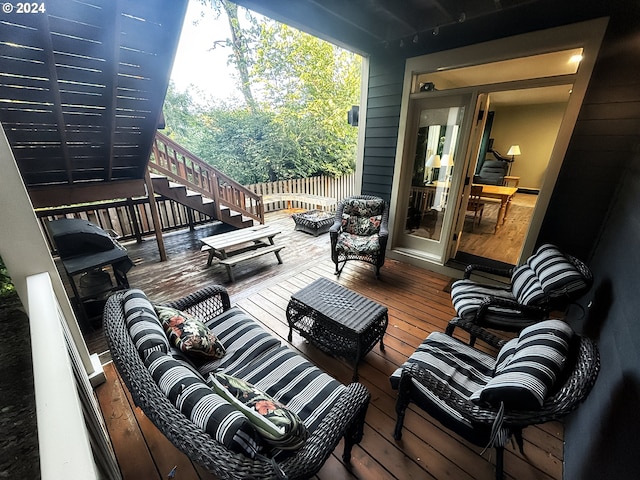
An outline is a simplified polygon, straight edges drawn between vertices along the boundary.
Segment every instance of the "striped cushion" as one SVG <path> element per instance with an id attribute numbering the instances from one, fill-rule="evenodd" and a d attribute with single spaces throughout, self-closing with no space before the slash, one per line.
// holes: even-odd
<path id="1" fill-rule="evenodd" d="M 161 390 L 174 405 L 189 419 L 216 440 L 234 452 L 242 453 L 251 458 L 255 457 L 259 450 L 258 436 L 254 428 L 243 415 L 221 397 L 213 392 L 200 376 L 196 375 L 188 368 L 168 355 L 158 352 L 153 352 L 146 358 L 145 363 L 151 375 Z"/>
<path id="2" fill-rule="evenodd" d="M 126 325 L 136 348 L 144 360 L 151 352 L 158 351 L 165 353 L 169 352 L 169 342 L 151 304 L 143 292 L 138 289 L 132 289 L 125 292 L 123 299 L 123 305 Z"/>
<path id="3" fill-rule="evenodd" d="M 326 415 L 345 390 L 347 388 L 285 345 L 276 349 L 269 351 L 245 365 L 236 364 L 231 368 L 224 369 L 223 373 L 245 380 L 283 404 L 301 418 L 310 434 L 319 426 Z"/>
<path id="4" fill-rule="evenodd" d="M 495 368 L 494 375 L 499 373 L 508 365 L 516 351 L 518 342 L 518 338 L 517 337 L 510 340 L 505 344 L 503 346 L 499 352 L 496 358 L 496 363 Z"/>
<path id="5" fill-rule="evenodd" d="M 527 262 L 535 272 L 545 293 L 551 297 L 558 297 L 570 294 L 573 292 L 582 290 L 587 286 L 584 277 L 576 267 L 570 263 L 557 247 L 549 244 L 546 244 L 541 246 L 533 256 Z"/>
<path id="6" fill-rule="evenodd" d="M 463 397 L 468 398 L 476 391 L 484 386 L 492 378 L 495 365 L 495 359 L 489 355 L 473 348 L 444 333 L 434 332 L 429 335 L 405 363 L 392 374 L 390 378 L 392 388 L 398 388 L 403 367 L 412 364 L 418 364 L 450 387 Z M 450 426 L 451 421 L 471 427 L 471 423 L 453 409 L 446 405 L 432 392 L 426 389 L 418 382 L 413 382 L 422 397 L 421 407 L 428 409 L 424 402 L 432 404 L 438 412 L 442 412 L 448 416 Z M 446 423 L 446 419 L 440 418 L 438 419 Z M 431 413 L 438 418 L 432 411 Z"/>
<path id="7" fill-rule="evenodd" d="M 452 302 L 458 316 L 465 319 L 469 319 L 474 317 L 482 302 L 486 300 L 488 296 L 496 297 L 516 302 L 517 300 L 509 289 L 505 287 L 481 284 L 477 283 L 472 280 L 463 279 L 453 283 L 451 291 Z M 495 306 L 491 306 L 486 313 L 485 319 L 498 322 L 507 319 L 516 319 L 521 317 L 519 310 L 515 310 L 504 307 Z"/>
<path id="8" fill-rule="evenodd" d="M 518 303 L 525 305 L 537 305 L 545 301 L 545 293 L 535 271 L 527 264 L 525 264 L 517 268 L 516 268 L 512 276 L 512 291 L 513 295 L 518 301 Z"/>
<path id="9" fill-rule="evenodd" d="M 485 401 L 497 407 L 502 401 L 507 408 L 531 410 L 539 408 L 543 404 L 549 390 L 553 388 L 558 377 L 562 371 L 567 357 L 569 343 L 573 333 L 571 327 L 563 321 L 557 320 L 547 320 L 533 325 L 524 329 L 519 336 L 515 350 L 511 352 L 513 345 L 506 349 L 508 344 L 503 347 L 502 355 L 508 358 L 506 364 L 501 364 L 494 377 L 471 397 L 473 401 Z"/>
<path id="10" fill-rule="evenodd" d="M 233 307 L 205 323 L 208 328 L 214 333 L 226 350 L 225 356 L 221 359 L 212 360 L 198 365 L 199 372 L 206 379 L 209 374 L 219 370 L 225 371 L 231 371 L 247 364 L 270 350 L 280 346 L 280 341 L 270 334 L 251 317 L 237 307 Z"/>

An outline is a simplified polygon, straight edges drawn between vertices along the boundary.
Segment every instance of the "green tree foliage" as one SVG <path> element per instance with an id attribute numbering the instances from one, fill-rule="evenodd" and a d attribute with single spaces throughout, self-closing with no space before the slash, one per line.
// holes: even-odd
<path id="1" fill-rule="evenodd" d="M 0 297 L 3 297 L 7 295 L 12 294 L 15 290 L 12 282 L 7 270 L 1 257 L 0 258 Z"/>
<path id="2" fill-rule="evenodd" d="M 234 37 L 225 42 L 232 50 L 229 62 L 239 68 L 238 86 L 247 104 L 242 106 L 211 102 L 204 106 L 196 104 L 189 92 L 179 92 L 171 85 L 167 94 L 164 111 L 168 135 L 201 158 L 241 183 L 247 184 L 320 175 L 335 176 L 353 172 L 358 130 L 347 123 L 347 111 L 359 101 L 360 77 L 360 57 L 316 38 L 270 20 L 249 16 L 248 26 L 241 28 L 237 9 L 229 19 Z M 222 0 L 212 0 L 214 12 L 219 15 L 230 15 Z M 232 47 L 239 36 L 242 40 L 242 48 Z M 221 41 L 211 41 L 220 47 Z"/>

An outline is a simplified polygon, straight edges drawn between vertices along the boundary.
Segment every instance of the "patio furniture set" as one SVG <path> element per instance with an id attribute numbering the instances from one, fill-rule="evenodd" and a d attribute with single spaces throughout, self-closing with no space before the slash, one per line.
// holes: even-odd
<path id="1" fill-rule="evenodd" d="M 140 290 L 130 289 L 112 294 L 105 308 L 104 323 L 113 360 L 135 402 L 177 448 L 221 478 L 308 478 L 316 473 L 344 436 L 343 460 L 348 464 L 353 446 L 361 441 L 370 394 L 358 380 L 358 365 L 378 342 L 382 352 L 388 319 L 387 308 L 331 280 L 320 278 L 292 295 L 286 310 L 290 343 L 294 330 L 322 351 L 345 359 L 353 363 L 353 383 L 344 386 L 265 330 L 255 319 L 231 304 L 226 290 L 219 285 L 207 288 L 164 306 L 152 304 Z M 455 432 L 474 444 L 497 449 L 496 479 L 503 478 L 503 449 L 512 436 L 523 451 L 522 430 L 530 425 L 558 419 L 575 409 L 587 396 L 599 373 L 599 356 L 595 342 L 572 331 L 568 323 L 550 317 L 552 311 L 565 307 L 589 290 L 593 279 L 585 264 L 550 245 L 543 245 L 524 265 L 513 270 L 511 285 L 501 288 L 474 282 L 469 278 L 476 267 L 468 267 L 465 278 L 453 283 L 452 300 L 458 316 L 451 320 L 446 332 L 432 332 L 390 377 L 391 387 L 398 390 L 394 437 L 400 440 L 407 406 L 412 402 Z M 358 196 L 341 202 L 331 230 L 332 252 L 345 263 L 351 257 L 338 247 L 341 237 L 371 232 L 361 223 L 357 229 L 348 230 L 356 212 L 373 221 L 380 232 L 386 209 L 383 200 Z M 517 332 L 517 336 L 507 341 L 487 332 L 486 328 Z M 475 340 L 484 341 L 499 353 L 492 356 L 474 347 Z M 469 345 L 452 336 L 456 327 L 469 333 Z M 272 406 L 262 413 L 251 401 L 255 398 Z M 210 245 L 218 258 L 224 259 L 224 247 Z M 379 273 L 380 261 L 367 259 Z M 203 355 L 206 345 L 216 347 Z"/>

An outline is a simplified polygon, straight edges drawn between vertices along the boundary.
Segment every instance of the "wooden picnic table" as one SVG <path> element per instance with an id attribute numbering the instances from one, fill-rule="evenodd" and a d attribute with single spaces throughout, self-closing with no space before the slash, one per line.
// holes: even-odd
<path id="1" fill-rule="evenodd" d="M 240 262 L 270 253 L 275 254 L 279 264 L 283 264 L 279 253 L 284 246 L 275 245 L 273 238 L 282 231 L 272 226 L 258 225 L 200 239 L 203 244 L 202 251 L 208 251 L 207 267 L 211 266 L 213 258 L 217 258 L 226 267 L 230 280 L 234 282 L 233 266 Z"/>

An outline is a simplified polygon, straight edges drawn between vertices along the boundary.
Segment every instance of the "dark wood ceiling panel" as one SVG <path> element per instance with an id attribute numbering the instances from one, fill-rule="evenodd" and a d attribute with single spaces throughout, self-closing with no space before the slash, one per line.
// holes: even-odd
<path id="1" fill-rule="evenodd" d="M 187 4 L 186 0 L 165 1 L 161 0 L 134 1 L 116 0 L 58 0 L 46 3 L 47 13 L 30 15 L 2 14 L 0 20 L 0 119 L 19 166 L 25 173 L 26 186 L 82 182 L 104 182 L 116 178 L 143 179 L 155 133 Z"/>

